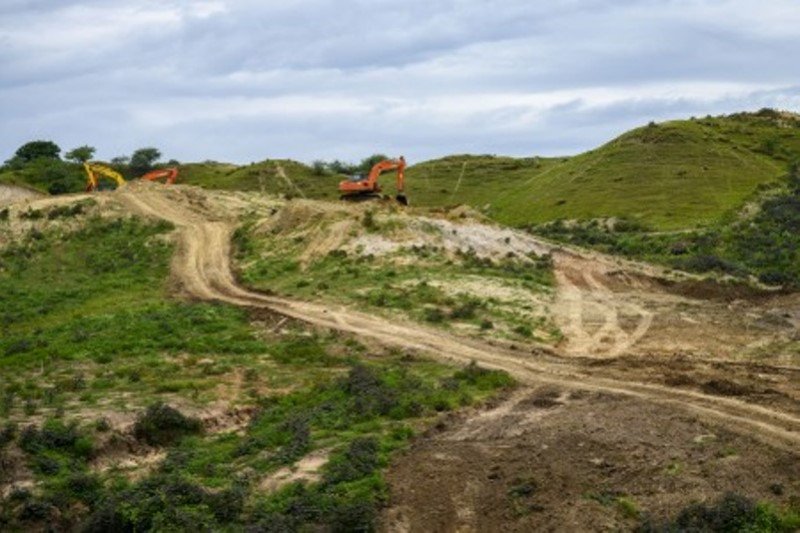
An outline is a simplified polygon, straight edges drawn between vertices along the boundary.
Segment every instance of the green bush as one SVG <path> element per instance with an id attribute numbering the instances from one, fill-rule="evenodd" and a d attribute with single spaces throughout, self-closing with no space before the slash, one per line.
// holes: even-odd
<path id="1" fill-rule="evenodd" d="M 374 472 L 378 465 L 378 455 L 379 445 L 377 440 L 373 437 L 361 437 L 352 441 L 344 451 L 336 455 L 332 456 L 325 468 L 323 479 L 325 483 L 330 485 L 357 480 L 367 476 Z"/>
<path id="2" fill-rule="evenodd" d="M 168 405 L 159 402 L 150 406 L 138 416 L 134 425 L 134 434 L 137 439 L 155 446 L 162 446 L 170 444 L 186 435 L 199 433 L 202 429 L 202 425 L 199 419 L 186 416 L 176 409 Z"/>
<path id="3" fill-rule="evenodd" d="M 73 421 L 68 424 L 60 420 L 54 419 L 48 419 L 39 430 L 34 426 L 26 426 L 20 434 L 19 441 L 20 448 L 27 453 L 35 455 L 49 450 L 63 452 L 76 457 L 87 458 L 91 456 L 93 451 L 93 445 L 91 439 L 79 430 L 77 422 Z"/>
<path id="4" fill-rule="evenodd" d="M 242 513 L 245 492 L 237 485 L 228 490 L 212 492 L 178 474 L 154 474 L 132 487 L 117 493 L 109 492 L 83 525 L 83 530 L 89 532 L 122 531 L 151 531 L 219 530 L 231 524 Z"/>
<path id="5" fill-rule="evenodd" d="M 653 533 L 665 531 L 731 532 L 751 532 L 790 533 L 800 529 L 800 514 L 790 511 L 783 513 L 766 504 L 758 504 L 747 498 L 733 493 L 727 493 L 715 502 L 710 504 L 698 503 L 684 508 L 673 521 L 662 523 L 655 522 L 651 517 L 645 517 L 637 530 L 641 533 Z"/>

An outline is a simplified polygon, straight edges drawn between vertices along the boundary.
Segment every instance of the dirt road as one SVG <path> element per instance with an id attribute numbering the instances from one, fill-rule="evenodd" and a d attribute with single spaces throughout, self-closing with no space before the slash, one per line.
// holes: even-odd
<path id="1" fill-rule="evenodd" d="M 432 329 L 416 323 L 399 323 L 345 308 L 270 296 L 246 290 L 237 284 L 230 265 L 233 222 L 174 201 L 162 191 L 153 189 L 118 193 L 118 198 L 131 210 L 152 217 L 168 220 L 178 228 L 179 248 L 173 263 L 173 274 L 188 294 L 198 298 L 222 301 L 241 306 L 266 309 L 316 325 L 371 339 L 383 344 L 421 353 L 441 360 L 463 364 L 474 360 L 487 367 L 505 370 L 523 383 L 614 394 L 645 401 L 690 413 L 709 423 L 752 437 L 772 446 L 794 452 L 800 450 L 800 414 L 796 411 L 751 403 L 735 397 L 715 395 L 638 380 L 625 372 L 610 370 L 600 372 L 582 359 L 568 356 L 577 354 L 615 356 L 623 354 L 646 334 L 653 320 L 653 313 L 632 300 L 618 300 L 608 286 L 590 270 L 566 257 L 556 257 L 557 275 L 563 287 L 555 307 L 568 337 L 565 354 L 540 349 L 514 350 Z M 800 369 L 787 368 L 784 377 L 790 383 L 800 383 Z M 581 291 L 578 282 L 593 287 L 592 291 Z M 591 331 L 586 323 L 593 318 L 594 322 Z M 627 327 L 621 326 L 623 314 Z"/>

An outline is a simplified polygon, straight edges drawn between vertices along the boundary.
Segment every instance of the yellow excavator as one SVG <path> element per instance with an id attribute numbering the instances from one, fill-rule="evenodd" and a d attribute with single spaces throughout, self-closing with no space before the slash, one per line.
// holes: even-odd
<path id="1" fill-rule="evenodd" d="M 99 183 L 99 178 L 104 177 L 113 180 L 120 186 L 126 183 L 126 181 L 120 173 L 102 164 L 84 162 L 84 166 L 87 176 L 87 180 L 86 191 L 89 192 L 97 190 Z"/>

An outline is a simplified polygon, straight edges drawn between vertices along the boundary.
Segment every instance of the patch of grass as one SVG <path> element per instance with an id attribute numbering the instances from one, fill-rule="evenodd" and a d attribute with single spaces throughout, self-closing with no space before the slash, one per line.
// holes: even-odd
<path id="1" fill-rule="evenodd" d="M 55 365 L 60 361 L 94 361 L 99 364 L 118 364 L 122 355 L 127 362 L 161 352 L 241 354 L 265 351 L 265 345 L 254 337 L 241 310 L 218 304 L 181 304 L 167 301 L 165 283 L 172 249 L 157 237 L 171 228 L 165 224 L 145 224 L 135 219 L 117 220 L 89 218 L 86 227 L 68 235 L 56 233 L 25 239 L 0 251 L 3 266 L 0 272 L 0 291 L 7 297 L 0 300 L 0 367 L 17 369 Z M 45 285 L 40 280 L 54 280 Z"/>
<path id="2" fill-rule="evenodd" d="M 616 499 L 616 506 L 620 513 L 627 518 L 635 519 L 639 518 L 641 513 L 638 505 L 631 497 L 627 496 L 622 496 Z"/>
<path id="3" fill-rule="evenodd" d="M 800 511 L 791 509 L 781 510 L 768 503 L 757 503 L 745 497 L 730 492 L 713 503 L 697 503 L 684 508 L 675 519 L 662 523 L 655 521 L 646 515 L 637 530 L 642 533 L 666 531 L 701 531 L 777 533 L 797 531 L 800 527 Z"/>
<path id="4" fill-rule="evenodd" d="M 254 191 L 294 198 L 305 197 L 332 200 L 338 199 L 338 182 L 341 177 L 315 174 L 312 168 L 304 164 L 290 160 L 267 160 L 242 166 L 213 162 L 183 164 L 180 168 L 180 182 L 214 189 Z"/>

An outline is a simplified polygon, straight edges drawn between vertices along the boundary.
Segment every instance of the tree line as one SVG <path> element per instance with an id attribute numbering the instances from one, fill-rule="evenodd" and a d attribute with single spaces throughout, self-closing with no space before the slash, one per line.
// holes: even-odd
<path id="1" fill-rule="evenodd" d="M 12 157 L 5 161 L 0 169 L 0 173 L 12 173 L 14 181 L 20 181 L 46 190 L 51 194 L 60 194 L 80 191 L 84 188 L 86 179 L 82 164 L 93 159 L 97 148 L 87 145 L 78 146 L 64 153 L 62 159 L 62 149 L 55 142 L 48 140 L 36 140 L 25 143 L 16 150 Z M 137 177 L 160 166 L 162 152 L 153 146 L 136 149 L 130 156 L 125 155 L 112 158 L 109 162 L 110 166 L 129 178 Z M 179 165 L 178 161 L 170 160 L 166 165 Z"/>

